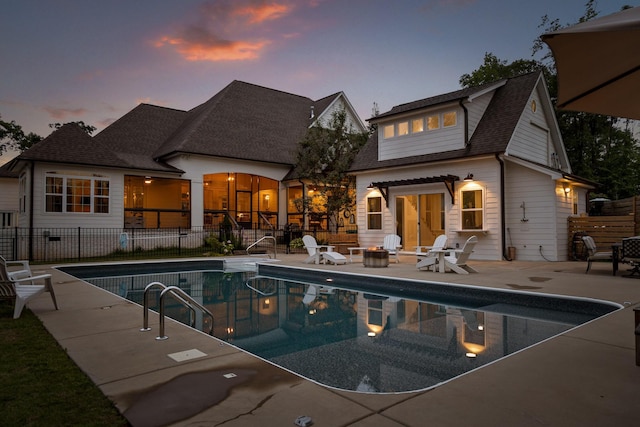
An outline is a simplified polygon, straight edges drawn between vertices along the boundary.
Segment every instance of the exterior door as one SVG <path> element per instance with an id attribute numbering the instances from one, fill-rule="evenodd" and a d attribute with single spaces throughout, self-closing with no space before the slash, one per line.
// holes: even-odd
<path id="1" fill-rule="evenodd" d="M 436 237 L 445 233 L 444 193 L 409 195 L 398 196 L 396 200 L 396 214 L 398 234 L 402 237 L 403 250 L 413 250 L 415 246 L 426 245 L 432 245 Z"/>

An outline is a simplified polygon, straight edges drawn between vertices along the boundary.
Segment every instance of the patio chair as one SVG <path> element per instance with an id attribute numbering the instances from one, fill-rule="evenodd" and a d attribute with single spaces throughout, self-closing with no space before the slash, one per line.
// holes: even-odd
<path id="1" fill-rule="evenodd" d="M 598 251 L 595 242 L 591 236 L 583 236 L 582 239 L 584 244 L 588 251 L 587 265 L 586 274 L 590 271 L 592 261 L 602 260 L 609 261 L 613 261 L 613 255 L 612 251 L 604 252 L 606 251 Z"/>
<path id="2" fill-rule="evenodd" d="M 399 259 L 398 254 L 401 247 L 401 237 L 394 234 L 386 235 L 383 242 L 383 249 L 388 251 L 390 256 L 395 256 L 395 262 L 399 264 Z"/>
<path id="3" fill-rule="evenodd" d="M 443 250 L 446 246 L 448 240 L 446 235 L 443 234 L 436 237 L 433 246 L 431 246 L 427 252 L 416 252 L 418 260 L 416 266 L 417 269 L 427 268 L 428 269 L 436 265 L 438 258 L 434 252 L 434 251 Z"/>
<path id="4" fill-rule="evenodd" d="M 636 274 L 640 274 L 640 236 L 633 237 L 625 238 L 622 241 L 622 253 L 621 262 L 630 264 L 632 267 L 630 274 L 623 276 L 626 277 L 630 277 Z"/>
<path id="5" fill-rule="evenodd" d="M 316 239 L 310 235 L 306 235 L 302 237 L 304 244 L 309 256 L 303 261 L 306 263 L 314 263 L 316 264 L 329 262 L 335 264 L 346 264 L 347 258 L 343 255 L 337 252 L 332 251 L 333 246 L 323 245 L 318 245 Z"/>
<path id="6" fill-rule="evenodd" d="M 28 300 L 44 292 L 49 292 L 56 310 L 58 310 L 58 307 L 54 291 L 52 286 L 50 273 L 36 276 L 32 275 L 28 261 L 7 261 L 0 255 L 0 283 L 3 283 L 3 297 L 13 297 L 15 294 L 14 319 L 19 318 L 25 305 Z M 38 285 L 33 283 L 42 280 L 44 285 Z M 15 269 L 15 265 L 19 265 L 19 269 Z M 7 284 L 11 284 L 12 289 Z M 14 267 L 8 267 L 14 264 Z"/>
<path id="7" fill-rule="evenodd" d="M 445 268 L 447 268 L 459 274 L 477 273 L 477 271 L 471 267 L 467 265 L 467 261 L 474 248 L 478 241 L 477 236 L 471 236 L 465 243 L 462 249 L 444 257 Z"/>

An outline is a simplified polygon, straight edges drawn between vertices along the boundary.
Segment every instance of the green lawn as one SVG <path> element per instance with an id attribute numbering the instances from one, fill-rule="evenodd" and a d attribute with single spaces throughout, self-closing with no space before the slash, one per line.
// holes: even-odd
<path id="1" fill-rule="evenodd" d="M 0 300 L 0 359 L 2 364 L 0 374 L 0 425 L 8 426 L 129 426 L 113 405 L 67 355 L 65 351 L 48 332 L 38 318 L 26 308 L 19 319 L 13 320 L 13 304 Z"/>

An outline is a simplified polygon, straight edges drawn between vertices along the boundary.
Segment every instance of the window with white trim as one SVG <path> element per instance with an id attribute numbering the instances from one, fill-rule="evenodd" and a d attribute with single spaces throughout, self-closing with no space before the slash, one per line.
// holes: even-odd
<path id="1" fill-rule="evenodd" d="M 382 229 L 382 198 L 378 196 L 379 197 L 371 197 L 367 198 L 367 228 L 371 230 L 375 229 L 378 230 Z"/>
<path id="2" fill-rule="evenodd" d="M 404 121 L 399 123 L 398 124 L 398 136 L 408 135 L 409 133 L 409 123 L 408 121 Z"/>
<path id="3" fill-rule="evenodd" d="M 392 124 L 388 125 L 385 125 L 383 128 L 383 136 L 385 139 L 392 138 L 395 136 L 395 126 Z"/>
<path id="4" fill-rule="evenodd" d="M 76 213 L 109 213 L 109 180 L 102 177 L 87 177 L 58 175 L 54 173 L 47 173 L 45 176 L 45 212 Z"/>
<path id="5" fill-rule="evenodd" d="M 457 115 L 455 111 L 450 111 L 452 112 L 443 113 L 443 127 L 451 127 L 456 126 L 457 122 Z"/>
<path id="6" fill-rule="evenodd" d="M 483 190 L 481 189 L 476 189 L 472 190 L 461 191 L 461 230 L 482 230 L 483 228 L 484 211 Z"/>
<path id="7" fill-rule="evenodd" d="M 413 119 L 412 122 L 412 133 L 419 133 L 424 131 L 424 121 L 423 117 L 418 119 Z"/>
<path id="8" fill-rule="evenodd" d="M 433 115 L 427 117 L 427 128 L 428 130 L 432 130 L 439 129 L 440 125 L 439 115 Z"/>

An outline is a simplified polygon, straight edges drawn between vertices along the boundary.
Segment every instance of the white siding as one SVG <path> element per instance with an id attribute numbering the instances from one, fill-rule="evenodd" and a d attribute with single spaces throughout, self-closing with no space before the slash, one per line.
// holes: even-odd
<path id="1" fill-rule="evenodd" d="M 378 126 L 379 138 L 379 148 L 378 156 L 379 160 L 386 160 L 442 152 L 464 148 L 464 120 L 463 111 L 459 106 L 455 106 L 426 113 L 417 114 L 389 121 L 380 122 Z M 409 121 L 410 128 L 411 120 L 419 118 L 425 118 L 430 115 L 439 114 L 451 111 L 455 111 L 457 115 L 457 122 L 455 126 L 443 128 L 440 122 L 440 129 L 432 130 L 426 130 L 414 134 L 410 131 L 409 135 L 399 136 L 385 140 L 382 133 L 384 125 L 391 124 L 396 124 L 400 122 Z"/>
<path id="2" fill-rule="evenodd" d="M 474 251 L 471 259 L 498 260 L 502 258 L 501 249 L 500 203 L 499 162 L 493 158 L 454 164 L 421 166 L 399 170 L 391 170 L 380 172 L 359 174 L 357 178 L 357 216 L 360 245 L 364 247 L 380 245 L 385 235 L 396 232 L 395 209 L 395 198 L 400 195 L 441 192 L 445 194 L 445 227 L 450 246 L 458 243 L 461 247 L 471 235 L 477 235 L 479 242 Z M 474 182 L 466 183 L 459 181 L 455 183 L 455 204 L 451 204 L 451 197 L 444 183 L 438 183 L 409 186 L 390 187 L 389 192 L 389 207 L 383 206 L 383 230 L 367 230 L 366 197 L 381 195 L 378 190 L 366 190 L 370 182 L 430 177 L 450 174 L 458 176 L 462 179 L 469 172 L 474 174 Z M 460 190 L 478 187 L 484 189 L 485 205 L 484 232 L 460 232 Z M 413 251 L 416 249 L 404 247 L 404 251 Z"/>
<path id="3" fill-rule="evenodd" d="M 516 259 L 528 261 L 557 261 L 566 259 L 567 225 L 567 217 L 571 210 L 571 198 L 566 198 L 562 186 L 547 175 L 506 161 L 505 174 L 505 190 L 507 202 L 505 207 L 506 225 L 508 230 L 507 239 L 507 246 L 514 246 L 517 252 Z"/>
<path id="4" fill-rule="evenodd" d="M 18 190 L 18 178 L 0 178 L 0 212 L 17 212 L 19 207 Z"/>
<path id="5" fill-rule="evenodd" d="M 123 194 L 124 188 L 124 171 L 108 169 L 93 168 L 87 169 L 79 167 L 65 166 L 54 164 L 46 164 L 38 163 L 35 170 L 33 188 L 34 193 L 33 202 L 33 224 L 35 228 L 46 227 L 56 227 L 60 228 L 79 227 L 118 228 L 123 227 L 124 219 L 123 208 L 124 198 Z M 109 189 L 110 197 L 108 214 L 86 213 L 55 213 L 45 212 L 45 173 L 54 171 L 61 175 L 70 174 L 81 176 L 90 177 L 95 174 L 102 176 L 109 180 Z M 27 182 L 28 189 L 31 183 Z"/>

